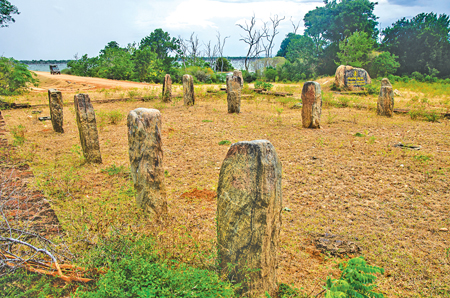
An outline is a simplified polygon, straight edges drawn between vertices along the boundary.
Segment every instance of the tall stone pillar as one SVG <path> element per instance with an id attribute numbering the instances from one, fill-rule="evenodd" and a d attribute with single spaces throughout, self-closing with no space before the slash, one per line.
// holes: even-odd
<path id="1" fill-rule="evenodd" d="M 277 288 L 277 278 L 276 271 L 278 242 L 281 224 L 282 198 L 281 182 L 282 174 L 282 168 L 273 145 L 268 140 L 257 140 L 234 143 L 230 148 L 221 167 L 217 195 L 217 224 L 219 264 L 222 274 L 226 274 L 230 280 L 243 284 L 243 293 L 247 292 L 256 297 L 262 297 L 266 290 L 273 298 Z"/>
<path id="2" fill-rule="evenodd" d="M 319 83 L 310 81 L 304 83 L 301 96 L 302 100 L 302 126 L 305 128 L 320 128 L 320 120 L 322 108 L 322 103 L 321 88 Z"/>
<path id="3" fill-rule="evenodd" d="M 172 100 L 172 82 L 171 78 L 169 74 L 166 74 L 164 80 L 163 85 L 162 96 L 163 102 L 171 102 Z"/>
<path id="4" fill-rule="evenodd" d="M 190 106 L 194 105 L 195 101 L 194 86 L 193 81 L 193 77 L 189 75 L 185 74 L 187 75 L 183 75 L 183 83 L 184 101 L 184 105 Z"/>
<path id="5" fill-rule="evenodd" d="M 99 140 L 94 109 L 92 105 L 88 94 L 78 94 L 74 96 L 74 103 L 77 123 L 79 132 L 80 140 L 84 156 L 88 162 L 97 163 L 102 163 L 102 160 L 100 150 Z"/>
<path id="6" fill-rule="evenodd" d="M 159 110 L 153 109 L 138 108 L 130 112 L 127 119 L 128 133 L 129 156 L 131 167 L 131 174 L 137 194 L 136 197 L 137 205 L 145 211 L 153 216 L 158 217 L 167 212 L 167 205 L 165 184 L 164 179 L 163 156 L 161 134 L 162 129 L 161 124 L 161 114 Z"/>
<path id="7" fill-rule="evenodd" d="M 240 113 L 241 97 L 241 92 L 242 88 L 241 81 L 241 77 L 233 75 L 231 78 L 227 79 L 227 97 L 228 109 L 228 113 Z"/>
<path id="8" fill-rule="evenodd" d="M 64 133 L 63 124 L 63 105 L 62 96 L 61 92 L 55 89 L 49 89 L 48 92 L 49 103 L 50 113 L 52 124 L 54 131 L 60 133 Z"/>
<path id="9" fill-rule="evenodd" d="M 380 93 L 378 98 L 377 107 L 377 114 L 381 116 L 393 117 L 394 111 L 393 113 L 394 107 L 394 93 L 393 88 L 390 82 L 387 78 L 383 78 L 381 84 Z"/>

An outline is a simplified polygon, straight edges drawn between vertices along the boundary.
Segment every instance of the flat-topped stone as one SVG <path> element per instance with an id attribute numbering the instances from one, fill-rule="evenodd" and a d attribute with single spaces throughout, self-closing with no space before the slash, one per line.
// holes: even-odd
<path id="1" fill-rule="evenodd" d="M 273 144 L 266 140 L 236 142 L 230 147 L 221 167 L 217 195 L 217 229 L 219 264 L 221 272 L 237 283 L 242 283 L 244 292 L 256 297 L 263 295 L 266 291 L 273 297 L 277 290 L 277 278 L 276 274 L 278 242 L 281 224 L 282 196 L 281 184 L 282 168 Z"/>
<path id="2" fill-rule="evenodd" d="M 139 108 L 129 112 L 127 119 L 129 156 L 131 167 L 131 174 L 137 194 L 136 199 L 137 205 L 153 217 L 158 217 L 167 212 L 167 208 L 166 191 L 164 178 L 163 157 L 161 133 L 162 129 L 161 118 L 161 114 L 159 110 L 153 109 Z"/>

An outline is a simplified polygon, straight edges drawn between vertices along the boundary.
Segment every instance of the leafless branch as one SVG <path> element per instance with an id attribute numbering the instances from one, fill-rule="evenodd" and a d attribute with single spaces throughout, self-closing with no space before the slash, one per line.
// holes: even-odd
<path id="1" fill-rule="evenodd" d="M 218 41 L 217 50 L 220 57 L 220 58 L 223 58 L 223 52 L 226 41 L 226 39 L 230 37 L 231 36 L 224 37 L 222 41 L 221 36 L 221 35 L 219 31 L 217 31 L 217 35 L 216 36 Z M 220 70 L 223 71 L 223 68 L 224 64 L 223 59 L 221 59 L 221 61 Z"/>
<path id="2" fill-rule="evenodd" d="M 264 25 L 265 31 L 267 32 L 265 38 L 266 36 L 267 44 L 262 43 L 265 51 L 266 58 L 268 58 L 272 57 L 272 53 L 274 45 L 274 40 L 279 31 L 277 31 L 277 27 L 279 26 L 280 22 L 284 20 L 285 19 L 284 15 L 283 18 L 279 19 L 278 15 L 275 15 L 273 19 L 271 16 L 270 20 L 272 24 L 271 29 L 272 29 L 270 35 L 268 32 L 269 32 L 269 28 L 267 28 L 266 22 Z"/>
<path id="3" fill-rule="evenodd" d="M 294 30 L 293 31 L 294 34 L 297 34 L 297 31 L 300 25 L 301 20 L 300 22 L 299 20 L 297 24 L 296 24 L 292 21 L 292 17 L 291 16 L 290 20 Z"/>

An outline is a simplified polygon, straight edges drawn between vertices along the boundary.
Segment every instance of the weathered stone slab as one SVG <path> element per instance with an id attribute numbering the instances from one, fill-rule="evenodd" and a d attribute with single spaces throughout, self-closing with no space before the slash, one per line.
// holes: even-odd
<path id="1" fill-rule="evenodd" d="M 340 88 L 343 88 L 351 90 L 360 90 L 366 85 L 371 83 L 371 79 L 367 71 L 361 68 L 355 68 L 351 66 L 342 65 L 337 68 L 335 75 L 335 85 Z"/>
<path id="2" fill-rule="evenodd" d="M 85 158 L 87 162 L 98 163 L 102 163 L 102 160 L 100 150 L 99 140 L 94 109 L 92 105 L 88 94 L 78 94 L 74 96 L 74 102 L 76 117 L 82 149 Z"/>
<path id="3" fill-rule="evenodd" d="M 242 72 L 238 70 L 234 70 L 233 72 L 233 76 L 235 76 L 240 77 L 241 81 L 241 86 L 242 88 L 244 84 L 244 80 L 243 77 Z"/>
<path id="4" fill-rule="evenodd" d="M 172 100 L 172 82 L 171 78 L 169 74 L 166 74 L 164 80 L 163 84 L 162 97 L 163 102 L 171 102 Z"/>
<path id="5" fill-rule="evenodd" d="M 242 88 L 241 79 L 239 76 L 233 76 L 229 79 L 227 79 L 227 97 L 228 109 L 228 113 L 240 113 L 241 97 L 241 92 Z"/>
<path id="6" fill-rule="evenodd" d="M 304 128 L 320 128 L 320 120 L 321 116 L 322 104 L 321 88 L 319 83 L 311 81 L 304 83 L 301 96 L 302 100 L 302 124 Z"/>
<path id="7" fill-rule="evenodd" d="M 193 81 L 193 77 L 190 75 L 183 75 L 183 83 L 184 101 L 184 105 L 185 105 L 189 106 L 194 105 L 195 101 L 194 86 Z"/>
<path id="8" fill-rule="evenodd" d="M 167 205 L 165 184 L 164 179 L 163 156 L 161 134 L 162 129 L 161 122 L 161 114 L 159 110 L 153 109 L 138 108 L 130 112 L 127 119 L 128 133 L 129 156 L 131 167 L 131 174 L 137 194 L 136 197 L 137 205 L 145 211 L 149 213 L 153 216 L 158 217 L 167 212 Z"/>
<path id="9" fill-rule="evenodd" d="M 48 92 L 49 103 L 50 113 L 52 124 L 54 131 L 60 133 L 64 133 L 63 124 L 63 103 L 62 96 L 61 92 L 55 89 L 49 89 Z"/>
<path id="10" fill-rule="evenodd" d="M 381 84 L 380 93 L 378 98 L 377 109 L 377 114 L 381 116 L 393 117 L 394 111 L 394 92 L 393 88 L 391 84 L 387 78 L 383 78 Z"/>
<path id="11" fill-rule="evenodd" d="M 255 140 L 235 143 L 231 146 L 223 163 L 220 172 L 217 195 L 217 226 L 219 265 L 222 273 L 227 275 L 229 279 L 243 284 L 243 293 L 249 293 L 251 297 L 259 297 L 267 291 L 273 298 L 277 288 L 277 274 L 276 276 L 278 242 L 281 224 L 282 198 L 281 180 L 282 174 L 282 168 L 273 145 L 268 140 Z"/>

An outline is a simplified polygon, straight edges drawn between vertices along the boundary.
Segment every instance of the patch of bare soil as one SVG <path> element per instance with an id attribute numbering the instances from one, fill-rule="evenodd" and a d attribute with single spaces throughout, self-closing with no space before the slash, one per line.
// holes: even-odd
<path id="1" fill-rule="evenodd" d="M 181 198 L 193 200 L 210 201 L 210 202 L 214 200 L 217 196 L 217 194 L 216 192 L 204 189 L 203 190 L 195 189 L 194 190 L 184 193 L 179 197 Z"/>

